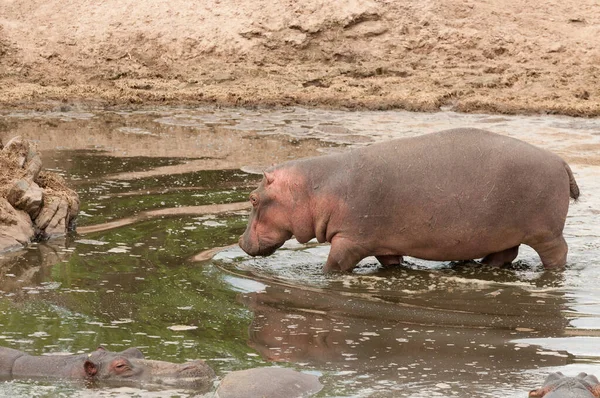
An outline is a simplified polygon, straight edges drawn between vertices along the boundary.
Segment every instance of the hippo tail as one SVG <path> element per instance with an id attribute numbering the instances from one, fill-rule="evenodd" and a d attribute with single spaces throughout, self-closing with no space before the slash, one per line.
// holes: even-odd
<path id="1" fill-rule="evenodd" d="M 572 172 L 568 164 L 565 161 L 564 165 L 567 172 L 569 178 L 570 192 L 570 197 L 576 200 L 577 200 L 580 195 L 580 191 L 576 181 Z"/>

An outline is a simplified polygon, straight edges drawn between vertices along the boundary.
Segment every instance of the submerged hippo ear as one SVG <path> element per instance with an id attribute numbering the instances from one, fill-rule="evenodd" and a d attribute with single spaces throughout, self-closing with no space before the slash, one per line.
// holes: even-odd
<path id="1" fill-rule="evenodd" d="M 98 368 L 96 364 L 89 360 L 86 360 L 84 364 L 84 370 L 86 374 L 86 376 L 90 377 L 94 377 L 97 373 L 98 372 Z"/>
<path id="2" fill-rule="evenodd" d="M 263 172 L 264 177 L 267 185 L 269 185 L 274 181 L 274 177 L 273 173 Z"/>
<path id="3" fill-rule="evenodd" d="M 131 347 L 121 352 L 120 354 L 125 357 L 130 358 L 144 359 L 144 355 L 139 349 Z"/>
<path id="4" fill-rule="evenodd" d="M 530 391 L 528 395 L 529 398 L 539 398 L 543 397 L 549 392 L 548 390 L 544 388 L 539 388 L 541 389 L 535 389 Z"/>

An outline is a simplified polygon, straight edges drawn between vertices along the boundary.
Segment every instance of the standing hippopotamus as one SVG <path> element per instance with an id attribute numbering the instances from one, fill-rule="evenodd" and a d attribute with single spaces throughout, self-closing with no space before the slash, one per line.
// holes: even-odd
<path id="1" fill-rule="evenodd" d="M 344 153 L 292 161 L 267 169 L 260 186 L 249 195 L 252 208 L 247 228 L 239 242 L 242 249 L 250 255 L 270 255 L 293 235 L 302 244 L 315 237 L 320 242 L 331 242 L 331 250 L 323 271 L 352 270 L 360 260 L 368 256 L 375 256 L 384 265 L 400 264 L 404 255 L 431 260 L 468 260 L 482 258 L 484 263 L 499 265 L 510 262 L 517 257 L 519 244 L 528 244 L 539 254 L 545 267 L 562 267 L 566 264 L 567 246 L 562 233 L 571 197 L 575 199 L 579 196 L 579 189 L 568 165 L 559 156 L 519 140 L 477 129 L 453 129 L 432 134 L 380 143 Z"/>
<path id="2" fill-rule="evenodd" d="M 570 377 L 564 376 L 560 371 L 549 375 L 546 379 L 543 386 L 540 388 L 529 392 L 529 398 L 600 398 L 600 383 L 596 377 L 585 373 L 581 373 L 575 377 Z"/>
<path id="3" fill-rule="evenodd" d="M 96 381 L 114 381 L 128 383 L 162 384 L 176 386 L 180 388 L 192 388 L 206 392 L 212 388 L 215 374 L 211 368 L 203 361 L 197 360 L 180 364 L 154 360 L 146 360 L 143 355 L 138 349 L 130 348 L 121 352 L 110 352 L 101 347 L 89 354 L 67 355 L 33 356 L 11 348 L 0 347 L 0 376 L 7 377 L 29 378 L 42 377 L 81 379 Z"/>

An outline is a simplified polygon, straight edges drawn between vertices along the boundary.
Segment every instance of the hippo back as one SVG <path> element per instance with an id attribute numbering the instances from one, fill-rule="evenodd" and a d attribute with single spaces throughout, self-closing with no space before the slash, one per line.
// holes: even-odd
<path id="1" fill-rule="evenodd" d="M 235 371 L 228 374 L 221 382 L 215 394 L 216 398 L 236 398 L 257 397 L 268 398 L 291 397 L 308 397 L 318 392 L 322 389 L 322 385 L 316 376 L 303 373 L 291 369 L 281 368 L 256 368 L 239 371 Z"/>

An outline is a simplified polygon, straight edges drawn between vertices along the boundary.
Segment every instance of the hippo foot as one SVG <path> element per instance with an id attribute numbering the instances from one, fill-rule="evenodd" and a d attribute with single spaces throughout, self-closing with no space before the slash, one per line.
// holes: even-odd
<path id="1" fill-rule="evenodd" d="M 530 245 L 539 255 L 545 268 L 560 268 L 565 267 L 568 249 L 566 242 L 562 234 L 561 235 L 543 242 Z"/>
<path id="2" fill-rule="evenodd" d="M 518 254 L 519 245 L 510 248 L 502 251 L 489 254 L 482 259 L 481 263 L 493 266 L 502 266 L 506 264 L 510 264 L 516 258 Z"/>
<path id="3" fill-rule="evenodd" d="M 380 263 L 381 265 L 385 267 L 392 266 L 396 266 L 400 265 L 403 261 L 403 256 L 391 255 L 386 255 L 382 256 L 376 256 L 376 258 Z"/>

